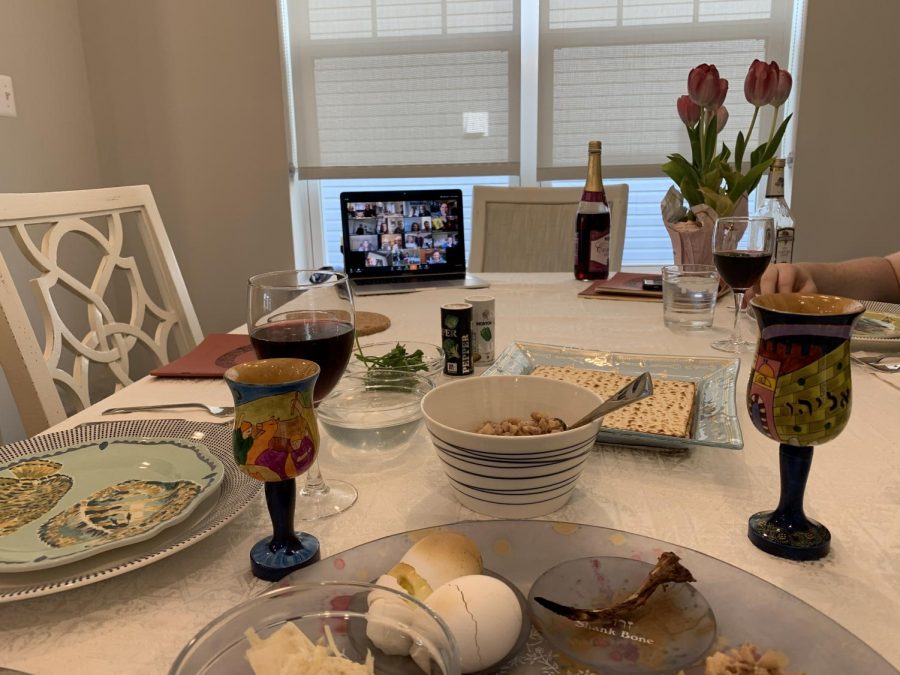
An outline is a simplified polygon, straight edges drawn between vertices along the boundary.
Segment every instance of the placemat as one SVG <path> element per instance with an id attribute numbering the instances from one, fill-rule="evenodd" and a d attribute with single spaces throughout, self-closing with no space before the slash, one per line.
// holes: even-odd
<path id="1" fill-rule="evenodd" d="M 150 374 L 158 377 L 205 378 L 221 378 L 227 369 L 237 364 L 256 359 L 249 336 L 245 334 L 225 334 L 215 333 L 209 335 L 195 348 L 183 356 L 162 367 L 153 370 Z"/>
<path id="2" fill-rule="evenodd" d="M 221 378 L 227 369 L 237 364 L 256 359 L 249 336 L 245 334 L 214 333 L 205 337 L 203 341 L 187 354 L 161 367 L 154 369 L 150 374 L 159 377 L 203 378 Z M 388 329 L 392 323 L 388 317 L 380 313 L 364 311 L 356 311 L 356 329 L 358 336 L 362 337 L 378 333 Z"/>

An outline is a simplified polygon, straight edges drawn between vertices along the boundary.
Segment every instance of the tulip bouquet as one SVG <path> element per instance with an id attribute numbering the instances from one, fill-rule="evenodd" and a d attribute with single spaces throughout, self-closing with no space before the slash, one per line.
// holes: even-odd
<path id="1" fill-rule="evenodd" d="M 755 59 L 748 72 L 744 84 L 745 98 L 755 107 L 747 135 L 739 130 L 734 147 L 733 164 L 730 148 L 723 143 L 721 149 L 717 149 L 718 135 L 728 122 L 728 113 L 724 103 L 728 90 L 728 81 L 720 77 L 715 65 L 702 64 L 691 70 L 688 79 L 688 94 L 677 99 L 677 111 L 686 128 L 690 140 L 692 156 L 690 161 L 680 154 L 672 154 L 661 168 L 676 184 L 691 207 L 705 204 L 721 217 L 731 215 L 738 201 L 754 189 L 772 162 L 791 116 L 787 116 L 776 128 L 779 110 L 790 94 L 793 80 L 788 72 L 779 68 L 776 62 L 767 63 Z M 744 156 L 761 108 L 771 104 L 775 109 L 768 139 L 750 153 L 749 165 L 744 173 Z M 689 211 L 685 217 L 693 221 L 695 212 Z"/>

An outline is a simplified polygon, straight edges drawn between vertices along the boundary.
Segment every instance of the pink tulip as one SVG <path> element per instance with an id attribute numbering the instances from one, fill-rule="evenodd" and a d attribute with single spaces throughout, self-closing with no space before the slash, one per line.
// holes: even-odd
<path id="1" fill-rule="evenodd" d="M 785 70 L 779 70 L 778 75 L 777 84 L 771 99 L 768 103 L 777 108 L 784 104 L 790 94 L 792 87 L 792 78 L 789 72 Z"/>
<path id="2" fill-rule="evenodd" d="M 721 91 L 720 79 L 718 71 L 714 65 L 706 64 L 701 64 L 691 70 L 688 79 L 688 94 L 691 100 L 700 107 L 710 107 L 717 101 L 721 92 L 723 101 L 725 95 Z M 724 89 L 727 93 L 727 81 Z"/>
<path id="3" fill-rule="evenodd" d="M 729 116 L 728 112 L 725 106 L 720 106 L 716 111 L 716 121 L 717 133 L 722 131 L 727 123 Z"/>
<path id="4" fill-rule="evenodd" d="M 720 79 L 718 84 L 719 88 L 715 99 L 710 107 L 714 109 L 717 109 L 722 106 L 726 97 L 728 89 L 728 80 L 724 79 Z"/>
<path id="5" fill-rule="evenodd" d="M 677 100 L 677 107 L 678 113 L 683 123 L 689 127 L 693 127 L 699 121 L 701 113 L 700 107 L 693 102 L 688 95 L 682 95 Z"/>
<path id="6" fill-rule="evenodd" d="M 755 59 L 749 69 L 744 84 L 744 91 L 746 100 L 756 107 L 764 106 L 772 100 L 778 80 L 779 69 L 776 63 L 767 64 Z"/>

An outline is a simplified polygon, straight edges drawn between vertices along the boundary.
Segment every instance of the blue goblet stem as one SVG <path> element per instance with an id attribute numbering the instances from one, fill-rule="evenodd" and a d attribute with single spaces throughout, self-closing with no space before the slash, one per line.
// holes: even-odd
<path id="1" fill-rule="evenodd" d="M 251 549 L 250 555 L 252 572 L 256 577 L 269 581 L 278 581 L 291 572 L 320 560 L 320 546 L 318 541 L 313 535 L 303 532 L 298 533 L 294 529 L 294 512 L 296 496 L 296 486 L 294 478 L 290 480 L 265 482 L 266 505 L 273 525 L 273 535 L 271 539 L 264 539 L 256 543 Z"/>
<path id="2" fill-rule="evenodd" d="M 781 489 L 779 502 L 772 516 L 772 520 L 792 529 L 809 527 L 809 522 L 804 512 L 803 506 L 804 494 L 813 456 L 813 448 L 809 446 L 794 446 L 781 443 L 780 448 L 780 477 Z"/>
<path id="3" fill-rule="evenodd" d="M 780 481 L 781 489 L 779 503 L 774 511 L 759 512 L 750 517 L 748 527 L 748 537 L 755 546 L 770 554 L 794 560 L 814 560 L 822 557 L 829 552 L 831 535 L 826 527 L 806 517 L 803 507 L 804 494 L 813 456 L 813 448 L 808 446 L 795 446 L 780 444 Z"/>
<path id="4" fill-rule="evenodd" d="M 294 516 L 296 496 L 295 478 L 283 481 L 265 482 L 265 494 L 267 507 L 273 526 L 273 536 L 269 544 L 270 551 L 275 551 L 293 552 L 302 547 L 301 543 L 294 530 Z"/>

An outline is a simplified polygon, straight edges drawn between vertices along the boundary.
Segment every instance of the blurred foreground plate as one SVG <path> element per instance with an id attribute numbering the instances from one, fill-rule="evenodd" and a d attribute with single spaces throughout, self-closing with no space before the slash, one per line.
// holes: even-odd
<path id="1" fill-rule="evenodd" d="M 697 580 L 694 585 L 715 615 L 718 649 L 726 649 L 751 641 L 763 650 L 774 649 L 785 653 L 790 659 L 789 671 L 812 673 L 865 673 L 869 675 L 896 674 L 896 670 L 882 657 L 842 626 L 797 598 L 758 577 L 702 553 L 670 543 L 608 528 L 548 521 L 503 520 L 499 521 L 468 521 L 392 535 L 351 548 L 289 575 L 277 585 L 328 580 L 368 581 L 389 570 L 417 540 L 439 529 L 467 534 L 479 547 L 486 567 L 518 587 L 527 596 L 538 577 L 562 563 L 588 557 L 610 556 L 654 563 L 662 551 L 675 552 Z M 524 675 L 597 672 L 586 665 L 577 666 L 570 658 L 556 651 L 537 629 L 533 629 L 523 649 L 497 672 Z M 620 636 L 605 636 L 618 645 L 623 661 L 616 673 L 660 672 L 657 668 L 648 669 L 633 646 L 634 640 Z"/>

